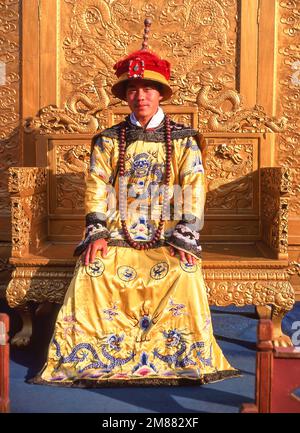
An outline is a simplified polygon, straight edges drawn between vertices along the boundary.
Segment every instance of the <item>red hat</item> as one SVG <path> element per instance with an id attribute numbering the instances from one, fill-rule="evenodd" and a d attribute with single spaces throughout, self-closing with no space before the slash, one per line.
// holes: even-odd
<path id="1" fill-rule="evenodd" d="M 151 51 L 147 49 L 147 44 L 144 40 L 148 38 L 149 28 L 151 24 L 150 20 L 145 20 L 145 26 L 143 48 L 140 50 L 133 53 L 122 59 L 114 65 L 115 73 L 119 80 L 112 86 L 111 90 L 114 95 L 120 99 L 126 100 L 126 88 L 129 80 L 138 79 L 148 80 L 159 83 L 160 85 L 162 100 L 168 99 L 172 94 L 172 90 L 168 82 L 170 78 L 170 63 L 167 61 L 162 59 Z"/>

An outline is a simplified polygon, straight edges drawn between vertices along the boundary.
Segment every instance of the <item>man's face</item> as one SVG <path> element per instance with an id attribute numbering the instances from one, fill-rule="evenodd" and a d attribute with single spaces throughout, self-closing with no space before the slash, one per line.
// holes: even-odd
<path id="1" fill-rule="evenodd" d="M 131 110 L 135 115 L 137 119 L 144 127 L 148 122 L 153 116 L 157 111 L 160 102 L 162 98 L 159 91 L 157 87 L 154 83 L 149 80 L 136 79 L 128 83 L 126 93 L 126 98 L 129 106 Z"/>

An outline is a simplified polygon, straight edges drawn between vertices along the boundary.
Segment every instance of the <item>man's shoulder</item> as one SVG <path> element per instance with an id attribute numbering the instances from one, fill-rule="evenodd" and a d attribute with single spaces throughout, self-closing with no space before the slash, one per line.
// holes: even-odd
<path id="1" fill-rule="evenodd" d="M 121 122 L 111 127 L 105 129 L 93 136 L 92 140 L 93 144 L 94 144 L 100 141 L 104 138 L 117 138 L 119 137 L 120 129 L 123 123 L 124 122 Z"/>
<path id="2" fill-rule="evenodd" d="M 183 138 L 194 137 L 199 136 L 199 131 L 196 130 L 190 127 L 183 124 L 172 121 L 170 121 L 172 139 L 178 139 Z"/>
<path id="3" fill-rule="evenodd" d="M 143 135 L 145 132 L 139 128 L 132 125 L 125 119 L 125 122 L 123 121 L 111 127 L 105 129 L 100 132 L 93 137 L 92 141 L 93 145 L 103 142 L 103 140 L 108 139 L 118 139 L 120 135 L 120 130 L 125 124 L 126 128 L 127 138 L 131 141 L 138 139 L 141 134 L 143 139 L 145 138 Z M 183 124 L 170 120 L 171 134 L 172 140 L 188 138 L 189 137 L 195 137 L 196 140 L 201 134 L 197 130 Z M 151 130 L 147 131 L 147 138 L 156 141 L 163 141 L 165 136 L 164 125 L 163 121 L 162 124 L 156 128 Z"/>

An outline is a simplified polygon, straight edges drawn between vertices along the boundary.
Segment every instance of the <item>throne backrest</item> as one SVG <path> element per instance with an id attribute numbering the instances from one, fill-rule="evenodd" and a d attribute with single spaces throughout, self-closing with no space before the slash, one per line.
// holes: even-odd
<path id="1" fill-rule="evenodd" d="M 244 242 L 255 241 L 261 239 L 260 208 L 260 168 L 271 165 L 271 151 L 272 141 L 270 136 L 275 134 L 252 132 L 211 132 L 203 134 L 206 142 L 205 159 L 207 186 L 207 193 L 205 213 L 205 223 L 202 233 L 202 241 L 233 241 Z M 76 241 L 81 238 L 84 225 L 84 194 L 85 190 L 84 177 L 88 169 L 92 134 L 55 134 L 39 136 L 39 146 L 45 146 L 45 160 L 40 162 L 49 168 L 48 189 L 48 239 L 55 241 Z M 164 109 L 172 119 L 198 129 L 198 107 L 172 106 L 165 105 Z M 128 108 L 122 106 L 108 110 L 107 114 L 110 126 L 121 121 L 128 112 Z"/>

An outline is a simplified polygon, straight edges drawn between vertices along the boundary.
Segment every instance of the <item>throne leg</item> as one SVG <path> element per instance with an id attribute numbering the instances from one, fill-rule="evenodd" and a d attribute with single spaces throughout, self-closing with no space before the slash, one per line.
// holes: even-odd
<path id="1" fill-rule="evenodd" d="M 23 347 L 28 345 L 30 341 L 32 334 L 32 321 L 31 312 L 29 306 L 25 304 L 25 305 L 22 306 L 17 308 L 16 309 L 21 318 L 22 322 L 22 329 L 12 338 L 11 343 L 13 345 L 19 347 Z"/>
<path id="2" fill-rule="evenodd" d="M 279 347 L 284 347 L 293 346 L 292 342 L 290 338 L 290 337 L 283 333 L 282 328 L 282 320 L 286 313 L 287 314 L 289 310 L 282 309 L 278 307 L 273 306 L 272 312 L 273 332 L 273 340 L 274 346 Z"/>

